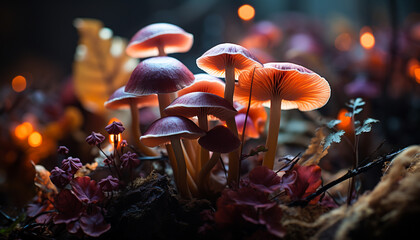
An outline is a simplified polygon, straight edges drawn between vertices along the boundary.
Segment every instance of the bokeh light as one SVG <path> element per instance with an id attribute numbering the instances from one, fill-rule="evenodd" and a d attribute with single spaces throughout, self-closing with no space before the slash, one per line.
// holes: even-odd
<path id="1" fill-rule="evenodd" d="M 12 83 L 12 87 L 15 92 L 21 92 L 25 90 L 26 88 L 26 81 L 25 77 L 19 75 L 14 78 L 13 77 Z"/>
<path id="2" fill-rule="evenodd" d="M 239 7 L 238 11 L 238 15 L 242 20 L 247 21 L 248 21 L 254 18 L 255 14 L 255 10 L 252 6 L 248 4 L 245 4 L 240 7 Z"/>
<path id="3" fill-rule="evenodd" d="M 28 140 L 28 144 L 32 147 L 37 147 L 41 145 L 42 143 L 42 135 L 38 132 L 33 132 L 33 133 L 29 135 Z"/>
<path id="4" fill-rule="evenodd" d="M 32 132 L 33 131 L 33 127 L 31 123 L 27 122 L 25 122 L 21 124 L 17 126 L 16 125 L 15 132 L 15 136 L 19 139 L 24 139 L 29 136 Z"/>
<path id="5" fill-rule="evenodd" d="M 335 46 L 338 50 L 343 51 L 348 51 L 350 50 L 353 43 L 352 39 L 349 33 L 341 33 L 335 40 Z"/>
<path id="6" fill-rule="evenodd" d="M 420 67 L 417 67 L 414 71 L 414 77 L 415 75 L 416 82 L 420 84 Z"/>
<path id="7" fill-rule="evenodd" d="M 360 32 L 360 43 L 364 49 L 370 49 L 374 47 L 375 43 L 375 39 L 373 34 L 372 33 L 371 29 L 368 27 L 364 27 Z"/>

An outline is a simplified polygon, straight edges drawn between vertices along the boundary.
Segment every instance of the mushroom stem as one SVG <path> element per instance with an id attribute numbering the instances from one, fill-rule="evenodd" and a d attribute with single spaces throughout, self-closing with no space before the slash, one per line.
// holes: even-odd
<path id="1" fill-rule="evenodd" d="M 225 74 L 225 87 L 224 98 L 232 104 L 233 104 L 233 99 L 235 83 L 235 69 L 233 65 L 229 63 L 227 65 L 226 63 Z"/>
<path id="2" fill-rule="evenodd" d="M 170 93 L 161 93 L 163 94 L 158 94 L 158 98 L 159 106 L 160 115 L 161 117 L 165 117 L 166 115 L 163 110 L 170 104 L 173 99 Z"/>
<path id="3" fill-rule="evenodd" d="M 186 166 L 188 172 L 191 176 L 194 180 L 196 176 L 196 172 L 195 169 L 187 152 L 186 149 L 186 148 L 182 141 L 181 144 L 185 160 Z"/>
<path id="4" fill-rule="evenodd" d="M 212 156 L 208 162 L 204 165 L 199 174 L 198 183 L 198 188 L 201 195 L 203 195 L 207 194 L 208 190 L 208 178 L 210 173 L 213 168 L 217 163 L 220 157 L 220 153 L 214 152 L 213 152 Z"/>
<path id="5" fill-rule="evenodd" d="M 187 172 L 185 160 L 183 152 L 181 143 L 179 138 L 172 138 L 171 143 L 175 156 L 178 168 L 178 190 L 182 198 L 187 198 L 187 199 L 191 198 L 191 194 L 188 188 L 187 179 Z"/>
<path id="6" fill-rule="evenodd" d="M 135 101 L 131 100 L 130 101 L 131 123 L 131 127 L 132 135 L 137 146 L 140 150 L 143 153 L 147 156 L 157 156 L 158 154 L 154 151 L 146 146 L 140 142 L 141 131 L 140 130 L 139 123 L 138 110 Z"/>
<path id="7" fill-rule="evenodd" d="M 232 185 L 234 183 L 238 184 L 239 180 L 240 161 L 239 150 L 237 149 L 229 153 L 229 164 L 228 179 L 227 181 L 228 185 Z M 225 87 L 224 98 L 228 101 L 233 105 L 233 99 L 235 84 L 235 69 L 232 64 L 228 63 L 225 69 Z M 235 117 L 233 117 L 226 120 L 227 127 L 228 127 L 236 137 L 238 135 Z"/>
<path id="8" fill-rule="evenodd" d="M 206 163 L 209 161 L 209 151 L 206 149 L 200 146 L 200 160 L 198 168 L 199 169 L 200 169 L 207 164 Z M 207 132 L 208 130 L 208 125 L 207 116 L 206 114 L 202 114 L 198 116 L 198 120 L 199 126 L 200 128 Z"/>
<path id="9" fill-rule="evenodd" d="M 197 159 L 196 149 L 192 142 L 195 140 L 187 139 L 182 139 L 183 146 L 184 146 L 188 156 L 189 156 L 190 159 L 194 169 L 198 169 L 197 167 L 198 157 Z"/>
<path id="10" fill-rule="evenodd" d="M 164 50 L 164 46 L 163 44 L 159 44 L 157 45 L 158 51 L 158 56 L 167 56 L 167 55 Z"/>
<path id="11" fill-rule="evenodd" d="M 262 165 L 268 167 L 269 169 L 273 169 L 274 165 L 274 161 L 276 154 L 278 137 L 280 124 L 281 112 L 281 103 L 282 99 L 278 97 L 275 97 L 271 99 L 269 122 L 268 134 L 266 142 L 266 147 L 268 150 L 265 154 Z"/>

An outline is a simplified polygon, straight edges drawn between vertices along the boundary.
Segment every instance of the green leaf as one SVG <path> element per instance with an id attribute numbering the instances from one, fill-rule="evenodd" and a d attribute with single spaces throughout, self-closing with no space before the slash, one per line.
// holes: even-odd
<path id="1" fill-rule="evenodd" d="M 341 141 L 341 136 L 345 134 L 345 132 L 344 130 L 340 130 L 334 133 L 331 133 L 325 138 L 323 146 L 323 151 L 325 151 L 333 142 L 338 143 Z"/>
<path id="2" fill-rule="evenodd" d="M 372 124 L 375 123 L 379 122 L 380 121 L 375 119 L 369 118 L 365 120 L 364 119 L 363 125 L 360 126 L 356 128 L 355 134 L 358 135 L 359 135 L 364 132 L 370 132 L 372 127 Z"/>
<path id="3" fill-rule="evenodd" d="M 352 117 L 353 115 L 354 114 L 350 112 L 346 112 L 345 115 L 347 117 Z"/>
<path id="4" fill-rule="evenodd" d="M 340 123 L 341 123 L 341 120 L 334 120 L 336 119 L 332 120 L 327 123 L 327 127 L 332 129 L 333 127 L 334 129 L 334 125 L 335 126 Z"/>
<path id="5" fill-rule="evenodd" d="M 355 115 L 359 113 L 364 109 L 362 108 L 357 108 L 359 109 L 355 109 L 353 112 L 354 116 Z"/>
<path id="6" fill-rule="evenodd" d="M 348 104 L 345 104 L 349 107 L 354 109 L 358 107 L 360 107 L 364 105 L 365 105 L 365 103 L 362 98 L 358 98 L 354 99 L 351 99 Z"/>

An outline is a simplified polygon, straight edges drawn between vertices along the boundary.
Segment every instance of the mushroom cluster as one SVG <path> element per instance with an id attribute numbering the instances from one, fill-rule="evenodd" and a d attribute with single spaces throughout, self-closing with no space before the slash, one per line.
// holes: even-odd
<path id="1" fill-rule="evenodd" d="M 138 149 L 142 154 L 152 156 L 157 154 L 155 147 L 165 145 L 176 183 L 181 198 L 204 197 L 222 189 L 216 190 L 212 187 L 216 181 L 211 171 L 221 158 L 221 154 L 227 154 L 229 162 L 227 178 L 222 186 L 239 184 L 241 155 L 239 151 L 241 142 L 237 136 L 244 135 L 242 139 L 257 138 L 264 132 L 267 115 L 264 106 L 270 106 L 269 125 L 266 146 L 268 150 L 264 157 L 263 165 L 272 169 L 276 153 L 281 109 L 297 108 L 306 111 L 321 107 L 329 100 L 330 88 L 325 79 L 305 68 L 291 63 L 267 63 L 263 65 L 244 47 L 230 43 L 220 44 L 210 49 L 197 59 L 197 66 L 207 73 L 193 74 L 182 62 L 166 54 L 188 52 L 193 42 L 193 36 L 177 26 L 165 23 L 155 23 L 140 29 L 131 40 L 126 50 L 127 54 L 136 58 L 146 58 L 133 71 L 126 85 L 115 92 L 104 105 L 109 108 L 130 107 L 132 117 L 132 134 L 137 144 Z M 159 107 L 160 118 L 151 124 L 142 136 L 140 132 L 138 108 L 146 106 Z"/>

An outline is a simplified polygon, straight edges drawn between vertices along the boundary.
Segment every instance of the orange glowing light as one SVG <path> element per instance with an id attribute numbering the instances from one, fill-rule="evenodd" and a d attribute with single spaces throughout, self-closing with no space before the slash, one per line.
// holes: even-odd
<path id="1" fill-rule="evenodd" d="M 338 50 L 343 51 L 349 51 L 353 43 L 352 39 L 349 33 L 343 33 L 338 36 L 337 37 L 335 41 L 335 46 Z"/>
<path id="2" fill-rule="evenodd" d="M 108 125 L 115 121 L 116 122 L 122 122 L 117 118 L 114 117 L 110 119 L 108 123 Z M 114 143 L 114 134 L 110 134 L 109 137 L 109 141 L 112 146 Z M 122 140 L 122 138 L 121 133 L 117 135 L 117 140 L 118 146 Z"/>
<path id="3" fill-rule="evenodd" d="M 414 58 L 412 58 L 408 61 L 407 66 L 408 75 L 412 77 L 415 77 L 415 70 L 418 68 L 420 68 L 420 64 L 418 60 Z"/>
<path id="4" fill-rule="evenodd" d="M 32 132 L 33 131 L 33 127 L 31 123 L 27 122 L 25 122 L 21 124 L 17 126 L 16 125 L 15 132 L 15 136 L 19 139 L 24 139 L 29 136 Z"/>
<path id="5" fill-rule="evenodd" d="M 369 27 L 365 27 L 361 29 L 360 34 L 360 43 L 364 49 L 370 49 L 374 47 L 375 43 L 375 38 L 373 34 L 372 33 L 371 29 Z"/>
<path id="6" fill-rule="evenodd" d="M 417 67 L 414 71 L 414 77 L 415 75 L 416 82 L 420 84 L 420 67 Z"/>
<path id="7" fill-rule="evenodd" d="M 18 75 L 12 81 L 12 87 L 15 92 L 21 92 L 25 90 L 26 88 L 26 81 L 25 77 Z"/>
<path id="8" fill-rule="evenodd" d="M 348 111 L 345 109 L 341 109 L 338 114 L 338 120 L 342 120 L 341 121 L 337 126 L 338 129 L 345 130 L 347 132 L 352 128 L 351 123 L 351 117 L 345 116 L 345 115 Z"/>
<path id="9" fill-rule="evenodd" d="M 41 145 L 42 143 L 42 135 L 38 132 L 33 132 L 33 133 L 29 135 L 28 140 L 28 144 L 32 147 L 37 147 Z"/>
<path id="10" fill-rule="evenodd" d="M 242 20 L 247 21 L 248 21 L 254 18 L 255 14 L 255 10 L 252 6 L 248 4 L 245 4 L 238 8 L 238 15 Z"/>

